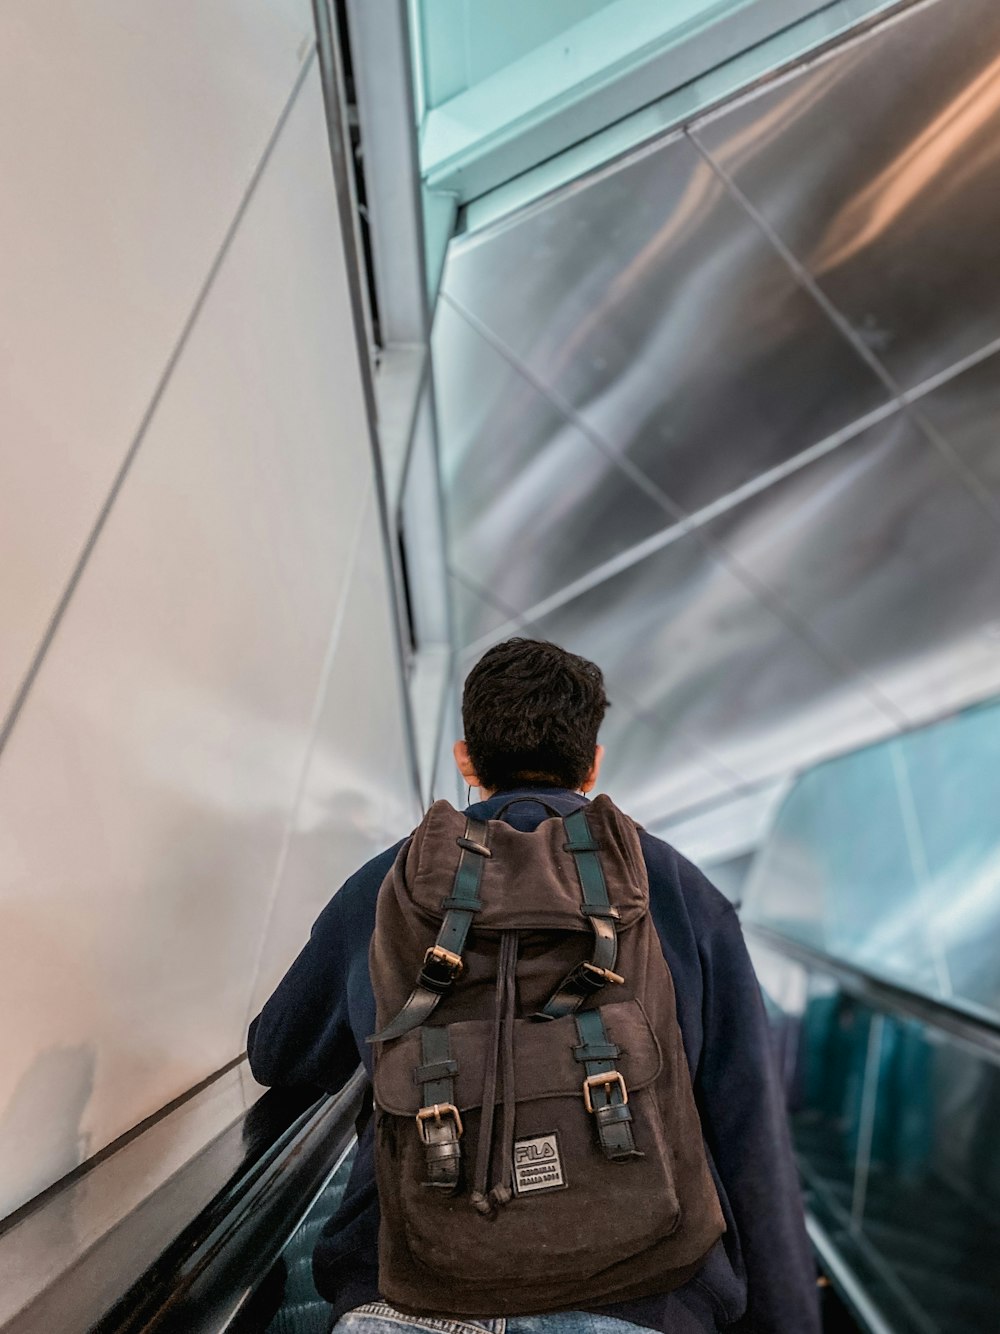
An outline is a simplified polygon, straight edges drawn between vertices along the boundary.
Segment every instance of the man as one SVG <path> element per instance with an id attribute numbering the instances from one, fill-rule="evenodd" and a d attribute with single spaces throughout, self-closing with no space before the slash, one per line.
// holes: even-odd
<path id="1" fill-rule="evenodd" d="M 678 1017 L 707 1149 L 727 1228 L 696 1276 L 676 1291 L 591 1312 L 486 1320 L 407 1317 L 380 1300 L 377 1283 L 378 1202 L 374 1180 L 371 1124 L 363 1136 L 341 1208 L 322 1233 L 313 1261 L 317 1287 L 332 1304 L 336 1330 L 358 1334 L 389 1334 L 402 1328 L 460 1332 L 482 1328 L 516 1334 L 606 1334 L 641 1327 L 671 1334 L 713 1334 L 724 1329 L 749 1334 L 818 1334 L 815 1280 L 779 1087 L 773 1067 L 762 1003 L 734 910 L 697 869 L 667 844 L 641 831 L 640 840 L 649 875 L 650 912 L 675 984 Z M 467 785 L 479 788 L 481 800 L 468 809 L 480 821 L 493 817 L 512 795 L 539 796 L 564 815 L 580 807 L 597 781 L 603 750 L 596 740 L 607 705 L 600 669 L 548 642 L 513 639 L 489 649 L 467 678 L 463 700 L 464 739 L 455 744 L 455 759 Z M 375 1031 L 375 1003 L 367 965 L 378 891 L 402 844 L 397 844 L 352 875 L 318 918 L 309 942 L 249 1030 L 250 1068 L 264 1084 L 309 1084 L 335 1092 L 363 1059 L 371 1076 L 371 1048 L 364 1040 Z M 517 829 L 533 830 L 548 813 L 530 800 L 513 806 L 502 817 Z"/>

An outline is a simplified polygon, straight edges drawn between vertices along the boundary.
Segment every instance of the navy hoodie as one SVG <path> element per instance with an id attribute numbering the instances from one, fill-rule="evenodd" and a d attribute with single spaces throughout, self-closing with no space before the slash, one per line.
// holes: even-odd
<path id="1" fill-rule="evenodd" d="M 602 1308 L 611 1315 L 666 1334 L 707 1334 L 724 1329 L 740 1334 L 820 1334 L 814 1267 L 805 1231 L 798 1181 L 760 993 L 733 907 L 698 870 L 666 843 L 641 830 L 640 839 L 649 875 L 651 912 L 675 985 L 678 1019 L 727 1229 L 694 1279 L 673 1293 Z M 367 965 L 378 891 L 401 843 L 367 863 L 348 880 L 317 919 L 308 942 L 249 1030 L 248 1053 L 253 1076 L 266 1085 L 309 1085 L 336 1093 L 362 1060 L 371 1076 L 371 1049 L 364 1040 L 375 1030 L 375 1002 Z M 335 1315 L 377 1299 L 377 1238 L 379 1217 L 372 1156 L 372 1124 L 363 1135 L 340 1209 L 323 1229 L 313 1260 L 318 1291 L 333 1304 Z M 559 812 L 568 813 L 587 799 L 568 790 L 537 784 L 519 786 L 518 794 L 542 793 Z M 518 829 L 532 830 L 547 814 L 537 801 L 514 806 L 503 818 Z M 468 808 L 475 819 L 488 820 L 514 794 L 507 791 Z"/>

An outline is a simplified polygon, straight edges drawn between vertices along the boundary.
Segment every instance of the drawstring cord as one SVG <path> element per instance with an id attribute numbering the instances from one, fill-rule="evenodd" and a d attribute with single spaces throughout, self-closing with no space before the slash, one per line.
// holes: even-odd
<path id="1" fill-rule="evenodd" d="M 502 1172 L 508 1173 L 513 1154 L 516 1106 L 514 1083 L 514 1024 L 516 1009 L 516 971 L 518 940 L 516 931 L 502 932 L 499 945 L 492 1039 L 488 1050 L 484 1083 L 480 1132 L 471 1202 L 480 1213 L 486 1215 L 509 1202 L 513 1194 L 507 1180 L 497 1181 L 490 1190 L 488 1184 L 493 1145 L 497 1095 L 497 1083 L 502 1047 L 503 1069 L 503 1091 Z"/>
<path id="2" fill-rule="evenodd" d="M 516 1103 L 514 1061 L 514 1027 L 516 1008 L 516 972 L 518 941 L 517 933 L 512 931 L 509 935 L 509 949 L 504 969 L 505 987 L 502 1040 L 503 1064 L 503 1133 L 501 1145 L 501 1178 L 494 1185 L 489 1197 L 498 1208 L 510 1202 L 513 1194 L 509 1182 L 514 1149 Z"/>

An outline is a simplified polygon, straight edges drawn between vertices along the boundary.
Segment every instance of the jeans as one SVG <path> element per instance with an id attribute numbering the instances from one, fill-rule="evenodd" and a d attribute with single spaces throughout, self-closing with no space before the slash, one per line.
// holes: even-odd
<path id="1" fill-rule="evenodd" d="M 580 1312 L 563 1312 L 544 1315 L 488 1318 L 457 1317 L 407 1316 L 384 1302 L 375 1302 L 345 1313 L 334 1327 L 330 1334 L 399 1334 L 406 1330 L 426 1331 L 430 1334 L 552 1334 L 633 1334 L 640 1328 L 634 1324 L 605 1316 Z"/>

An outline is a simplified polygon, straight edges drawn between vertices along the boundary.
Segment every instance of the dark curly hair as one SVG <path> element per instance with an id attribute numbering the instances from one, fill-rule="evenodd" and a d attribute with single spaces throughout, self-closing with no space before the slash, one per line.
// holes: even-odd
<path id="1" fill-rule="evenodd" d="M 483 787 L 494 791 L 508 789 L 524 781 L 544 781 L 575 789 L 584 782 L 592 767 L 599 729 L 608 705 L 601 670 L 593 663 L 548 641 L 512 638 L 489 649 L 470 672 L 465 683 L 462 706 L 465 737 L 471 759 Z"/>

